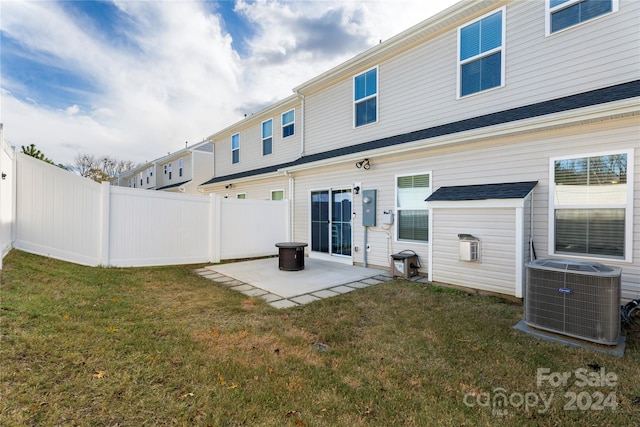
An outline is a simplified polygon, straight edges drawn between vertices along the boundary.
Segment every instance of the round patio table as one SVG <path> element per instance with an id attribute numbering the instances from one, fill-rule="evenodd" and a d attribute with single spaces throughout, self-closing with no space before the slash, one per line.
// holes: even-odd
<path id="1" fill-rule="evenodd" d="M 281 242 L 274 245 L 279 248 L 279 269 L 286 271 L 295 271 L 304 269 L 304 247 L 308 246 L 308 243 L 294 242 Z"/>

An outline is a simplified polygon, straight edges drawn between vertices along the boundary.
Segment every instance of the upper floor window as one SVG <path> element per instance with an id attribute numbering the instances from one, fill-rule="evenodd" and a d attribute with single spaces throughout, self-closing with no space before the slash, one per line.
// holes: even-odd
<path id="1" fill-rule="evenodd" d="M 377 109 L 378 77 L 377 79 L 378 68 L 376 67 L 354 77 L 354 105 L 355 127 L 377 122 Z"/>
<path id="2" fill-rule="evenodd" d="M 633 183 L 633 153 L 629 151 L 551 159 L 550 163 L 550 232 L 549 253 L 608 258 L 631 259 L 632 241 L 631 225 L 633 220 Z"/>
<path id="3" fill-rule="evenodd" d="M 182 177 L 183 175 L 183 159 L 181 158 L 179 158 L 178 166 L 179 170 L 179 177 Z"/>
<path id="4" fill-rule="evenodd" d="M 232 164 L 239 163 L 240 138 L 239 132 L 238 134 L 236 134 L 232 135 L 231 139 L 232 159 Z"/>
<path id="5" fill-rule="evenodd" d="M 273 148 L 273 120 L 269 118 L 269 120 L 262 122 L 262 154 L 267 155 L 272 154 Z"/>
<path id="6" fill-rule="evenodd" d="M 581 23 L 618 10 L 618 0 L 547 0 L 547 10 L 546 31 L 548 35 L 567 28 L 577 25 Z"/>
<path id="7" fill-rule="evenodd" d="M 503 85 L 504 77 L 504 29 L 505 9 L 504 8 L 484 16 L 458 29 L 459 53 L 458 57 L 459 67 L 459 97 L 461 97 Z"/>
<path id="8" fill-rule="evenodd" d="M 295 118 L 295 110 L 293 109 L 283 114 L 282 115 L 282 138 L 286 138 L 286 137 L 294 135 L 295 130 L 294 126 Z"/>
<path id="9" fill-rule="evenodd" d="M 165 165 L 167 164 L 163 165 L 163 169 L 165 176 L 167 173 L 167 165 Z"/>
<path id="10" fill-rule="evenodd" d="M 169 163 L 168 166 L 168 179 L 171 180 L 172 178 L 172 163 Z"/>
<path id="11" fill-rule="evenodd" d="M 397 223 L 397 239 L 421 242 L 429 242 L 429 212 L 425 200 L 431 193 L 430 176 L 429 172 L 424 174 L 401 176 L 396 176 L 396 210 L 398 218 Z"/>

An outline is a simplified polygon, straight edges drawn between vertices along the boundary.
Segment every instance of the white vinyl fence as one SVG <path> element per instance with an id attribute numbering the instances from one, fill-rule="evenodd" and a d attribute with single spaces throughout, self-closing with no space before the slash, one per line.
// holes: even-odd
<path id="1" fill-rule="evenodd" d="M 111 186 L 107 183 L 99 184 L 31 157 L 16 153 L 15 211 L 13 247 L 29 252 L 90 266 L 149 266 L 214 262 L 229 259 L 274 255 L 278 252 L 275 243 L 289 240 L 288 201 L 269 201 L 225 199 L 215 195 L 201 196 Z"/>
<path id="2" fill-rule="evenodd" d="M 0 270 L 2 267 L 2 258 L 7 254 L 11 247 L 14 219 L 13 220 L 14 204 L 14 156 L 15 158 L 14 150 L 4 141 L 2 124 L 0 124 L 0 220 Z"/>

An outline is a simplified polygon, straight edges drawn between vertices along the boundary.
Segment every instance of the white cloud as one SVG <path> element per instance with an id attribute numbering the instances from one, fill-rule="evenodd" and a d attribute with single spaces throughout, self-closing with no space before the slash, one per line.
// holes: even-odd
<path id="1" fill-rule="evenodd" d="M 127 46 L 114 44 L 84 21 L 53 2 L 2 2 L 1 31 L 24 46 L 24 54 L 49 66 L 78 73 L 97 90 L 90 93 L 80 90 L 78 94 L 86 99 L 82 102 L 70 101 L 61 109 L 47 106 L 46 100 L 36 98 L 34 102 L 15 96 L 26 88 L 9 76 L 3 76 L 2 113 L 6 138 L 18 147 L 34 143 L 48 157 L 59 163 L 72 163 L 77 152 L 99 155 L 107 154 L 123 160 L 148 161 L 184 147 L 184 140 L 194 143 L 240 119 L 247 109 L 276 101 L 291 94 L 291 89 L 301 83 L 432 15 L 433 2 L 417 1 L 384 1 L 238 2 L 237 10 L 245 16 L 256 30 L 255 36 L 248 40 L 249 55 L 242 57 L 233 50 L 231 37 L 224 32 L 219 16 L 208 11 L 204 4 L 192 2 L 118 2 L 117 6 L 134 25 L 126 29 L 133 43 Z"/>

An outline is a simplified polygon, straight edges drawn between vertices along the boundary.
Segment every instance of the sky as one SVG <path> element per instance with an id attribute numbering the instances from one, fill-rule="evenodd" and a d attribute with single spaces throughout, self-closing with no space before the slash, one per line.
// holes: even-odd
<path id="1" fill-rule="evenodd" d="M 33 144 L 56 164 L 73 165 L 78 153 L 141 163 L 150 161 L 198 142 L 251 114 L 291 95 L 293 88 L 449 7 L 459 0 L 281 1 L 185 1 L 25 1 L 1 0 L 0 5 L 0 121 L 4 126 L 4 139 L 18 149 Z"/>

